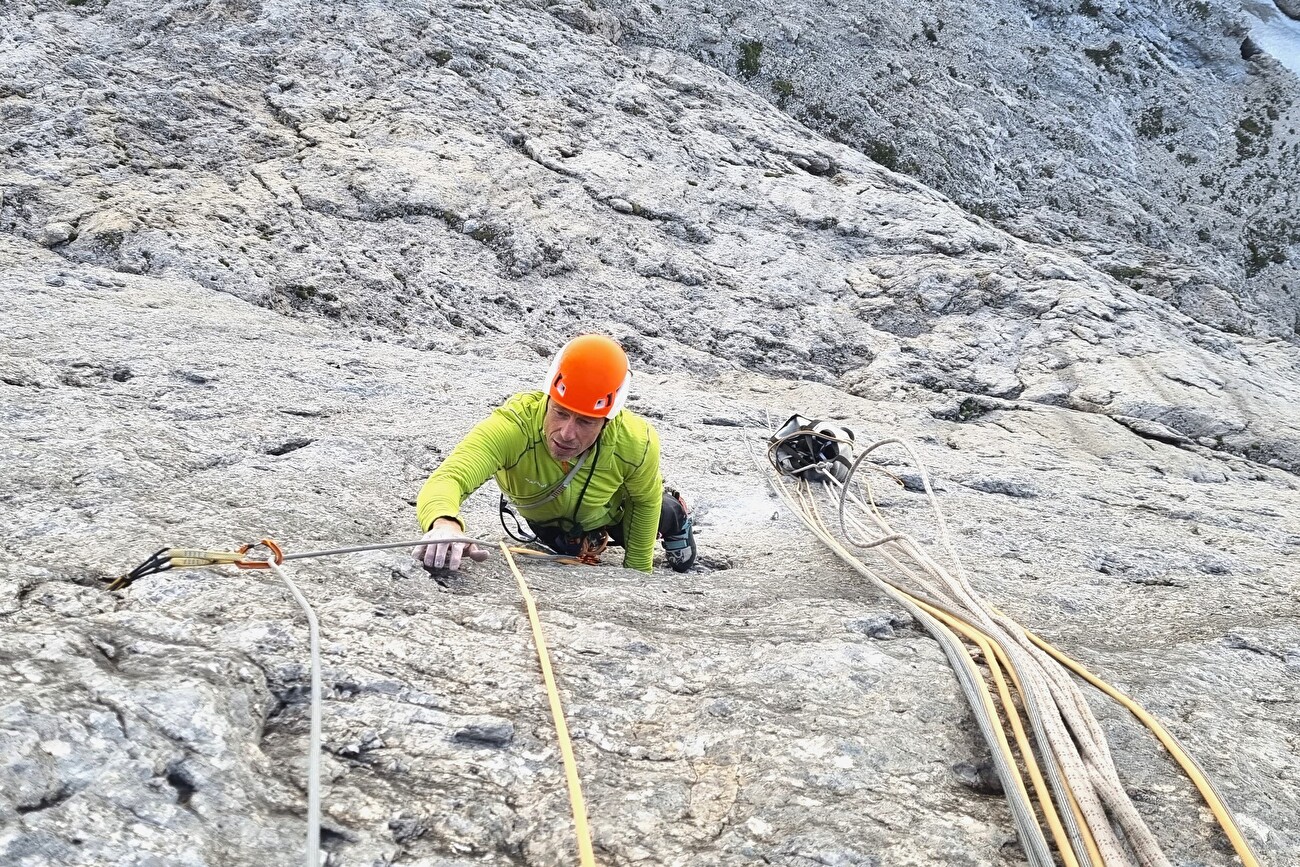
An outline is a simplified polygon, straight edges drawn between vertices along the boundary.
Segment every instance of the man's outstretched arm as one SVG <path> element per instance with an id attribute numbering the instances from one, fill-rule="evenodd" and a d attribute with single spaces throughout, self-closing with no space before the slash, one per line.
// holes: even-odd
<path id="1" fill-rule="evenodd" d="M 439 518 L 450 518 L 460 524 L 462 531 L 466 527 L 459 516 L 461 503 L 498 471 L 509 464 L 525 447 L 524 435 L 517 423 L 504 413 L 495 411 L 471 430 L 431 474 L 422 487 L 416 500 L 417 519 L 422 530 L 428 531 Z"/>

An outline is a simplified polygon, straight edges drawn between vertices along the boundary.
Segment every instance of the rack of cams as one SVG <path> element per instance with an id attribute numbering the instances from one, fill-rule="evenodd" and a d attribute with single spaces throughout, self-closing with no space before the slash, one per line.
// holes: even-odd
<path id="1" fill-rule="evenodd" d="M 1052 867 L 1059 862 L 1070 867 L 1170 867 L 1168 859 L 1121 784 L 1105 737 L 1074 676 L 1091 684 L 1134 714 L 1163 744 L 1201 794 L 1245 867 L 1258 867 L 1259 862 L 1212 783 L 1172 735 L 1137 703 L 979 597 L 970 583 L 953 546 L 923 463 L 905 441 L 889 438 L 868 445 L 853 459 L 854 437 L 848 429 L 794 415 L 770 440 L 767 454 L 776 491 L 808 528 L 837 556 L 910 613 L 941 644 L 988 745 L 1028 861 L 1032 867 Z M 881 469 L 865 459 L 887 445 L 903 449 L 916 466 L 938 525 L 941 544 L 952 565 L 945 568 L 908 534 L 896 531 L 875 503 L 866 471 Z M 854 551 L 873 553 L 880 561 L 870 568 Z"/>

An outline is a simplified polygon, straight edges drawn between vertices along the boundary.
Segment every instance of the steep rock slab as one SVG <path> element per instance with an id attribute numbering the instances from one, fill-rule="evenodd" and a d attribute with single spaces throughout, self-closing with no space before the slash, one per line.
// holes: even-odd
<path id="1" fill-rule="evenodd" d="M 982 4 L 896 2 L 864 9 L 836 4 L 698 3 L 669 1 L 597 4 L 622 19 L 624 43 L 674 50 L 719 68 L 817 131 L 947 194 L 968 210 L 1023 238 L 1069 249 L 1093 265 L 1219 329 L 1295 338 L 1299 305 L 1296 250 L 1300 239 L 1300 190 L 1293 167 L 1300 158 L 1300 80 L 1253 44 L 1240 3 L 1001 2 Z"/>

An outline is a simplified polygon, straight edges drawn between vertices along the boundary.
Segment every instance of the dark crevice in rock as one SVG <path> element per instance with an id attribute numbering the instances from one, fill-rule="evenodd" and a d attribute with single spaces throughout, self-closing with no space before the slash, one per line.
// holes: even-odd
<path id="1" fill-rule="evenodd" d="M 120 729 L 124 737 L 129 737 L 129 730 L 125 713 L 117 706 L 104 700 L 103 698 L 95 696 L 91 698 L 95 703 L 107 709 L 113 713 L 118 723 Z"/>
<path id="2" fill-rule="evenodd" d="M 270 733 L 273 729 L 273 723 L 277 722 L 284 712 L 292 703 L 284 698 L 277 692 L 274 706 L 267 712 L 264 722 L 263 731 L 263 735 Z"/>
<path id="3" fill-rule="evenodd" d="M 16 600 L 20 608 L 25 606 L 27 599 L 36 588 L 42 585 L 40 582 L 32 582 L 34 583 L 21 584 L 16 595 Z"/>
<path id="4" fill-rule="evenodd" d="M 1031 405 L 988 395 L 971 395 L 962 399 L 956 407 L 943 407 L 929 410 L 933 418 L 963 423 L 974 421 L 988 413 L 996 411 L 1034 411 Z"/>
<path id="5" fill-rule="evenodd" d="M 312 444 L 315 440 L 308 438 L 296 438 L 282 443 L 278 445 L 267 448 L 265 453 L 274 456 L 280 456 L 300 449 Z"/>
<path id="6" fill-rule="evenodd" d="M 337 829 L 322 825 L 320 831 L 320 843 L 322 848 L 335 849 L 342 845 L 356 843 L 360 839 L 357 835 L 342 829 Z"/>
<path id="7" fill-rule="evenodd" d="M 1187 588 L 1189 585 L 1185 582 L 1169 577 L 1130 576 L 1121 574 L 1120 578 L 1127 583 L 1141 586 L 1152 587 L 1160 587 Z"/>
<path id="8" fill-rule="evenodd" d="M 453 737 L 453 741 L 461 744 L 499 748 L 507 746 L 514 740 L 514 726 L 508 722 L 472 724 L 456 732 Z"/>
<path id="9" fill-rule="evenodd" d="M 74 792 L 69 788 L 64 786 L 54 793 L 46 796 L 34 804 L 18 804 L 15 808 L 18 814 L 23 815 L 48 809 L 57 806 L 67 800 Z"/>
<path id="10" fill-rule="evenodd" d="M 354 213 L 349 213 L 328 202 L 318 202 L 308 197 L 303 204 L 303 210 L 350 222 L 377 224 L 417 217 L 433 217 L 441 219 L 454 229 L 448 216 L 440 208 L 413 206 L 402 206 L 394 205 L 374 207 L 367 207 Z"/>
<path id="11" fill-rule="evenodd" d="M 1018 480 L 998 478 L 981 478 L 962 483 L 966 487 L 988 494 L 997 494 L 1020 499 L 1031 499 L 1039 496 L 1039 492 L 1030 485 Z"/>
<path id="12" fill-rule="evenodd" d="M 450 214 L 440 207 L 429 205 L 408 204 L 380 204 L 365 206 L 361 212 L 360 221 L 374 223 L 383 223 L 395 220 L 402 220 L 421 217 L 431 217 L 439 219 L 447 223 L 449 227 L 456 228 L 453 224 L 457 221 L 454 215 Z"/>
<path id="13" fill-rule="evenodd" d="M 909 631 L 917 634 L 922 631 L 914 619 L 910 615 L 890 613 L 860 618 L 845 622 L 845 629 L 850 632 L 865 635 L 873 639 L 884 641 L 892 640 L 898 637 L 898 631 Z"/>
<path id="14" fill-rule="evenodd" d="M 991 759 L 985 758 L 974 762 L 966 761 L 952 765 L 952 769 L 957 779 L 961 784 L 978 793 L 988 795 L 999 795 L 1003 793 L 1003 786 Z"/>
<path id="15" fill-rule="evenodd" d="M 1188 445 L 1191 441 L 1186 437 L 1162 424 L 1150 420 L 1121 415 L 1108 415 L 1111 419 L 1141 438 L 1178 446 Z"/>
<path id="16" fill-rule="evenodd" d="M 1228 633 L 1223 640 L 1224 645 L 1233 649 L 1245 650 L 1252 653 L 1285 661 L 1287 655 L 1262 646 L 1240 635 L 1233 633 Z"/>
<path id="17" fill-rule="evenodd" d="M 388 828 L 394 841 L 400 844 L 417 839 L 424 835 L 428 830 L 427 826 L 416 817 L 404 816 L 399 816 L 389 821 Z"/>
<path id="18" fill-rule="evenodd" d="M 197 788 L 196 784 L 180 762 L 174 762 L 168 765 L 165 777 L 166 783 L 175 790 L 177 803 L 183 806 L 188 806 Z"/>
<path id="19" fill-rule="evenodd" d="M 92 645 L 98 656 L 106 662 L 108 668 L 115 670 L 118 668 L 117 657 L 118 650 L 114 645 L 100 638 L 92 637 L 90 640 Z"/>

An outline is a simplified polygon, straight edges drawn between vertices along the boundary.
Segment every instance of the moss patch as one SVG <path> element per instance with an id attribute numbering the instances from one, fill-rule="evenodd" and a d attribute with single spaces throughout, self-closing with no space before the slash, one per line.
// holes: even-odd
<path id="1" fill-rule="evenodd" d="M 1094 63 L 1108 72 L 1114 72 L 1117 58 L 1123 54 L 1123 47 L 1116 41 L 1112 41 L 1105 49 L 1084 49 L 1085 56 Z"/>
<path id="2" fill-rule="evenodd" d="M 740 55 L 737 61 L 737 68 L 740 75 L 746 79 L 752 79 L 760 73 L 760 57 L 764 47 L 761 41 L 754 40 L 740 43 Z"/>
<path id="3" fill-rule="evenodd" d="M 778 106 L 784 110 L 791 96 L 793 96 L 795 89 L 791 81 L 783 79 L 777 79 L 772 83 L 772 88 L 775 94 L 775 101 Z"/>

